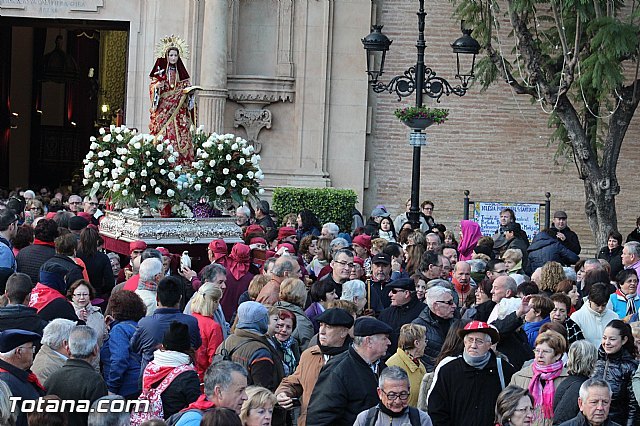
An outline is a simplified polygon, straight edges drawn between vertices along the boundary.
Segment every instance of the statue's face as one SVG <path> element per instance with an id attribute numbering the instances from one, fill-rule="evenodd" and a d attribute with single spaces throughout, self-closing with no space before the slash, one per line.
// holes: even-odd
<path id="1" fill-rule="evenodd" d="M 179 54 L 177 50 L 176 50 L 173 49 L 168 51 L 167 58 L 169 64 L 175 65 L 177 62 L 179 58 Z"/>

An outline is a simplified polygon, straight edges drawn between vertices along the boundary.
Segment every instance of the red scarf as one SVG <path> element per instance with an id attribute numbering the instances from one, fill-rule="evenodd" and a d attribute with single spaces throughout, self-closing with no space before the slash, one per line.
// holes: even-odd
<path id="1" fill-rule="evenodd" d="M 54 242 L 50 242 L 42 241 L 36 238 L 34 238 L 34 240 L 33 244 L 36 245 L 43 245 L 56 248 L 55 247 L 55 243 Z"/>
<path id="2" fill-rule="evenodd" d="M 462 284 L 454 277 L 453 276 L 452 281 L 457 292 L 461 297 L 461 299 L 459 302 L 461 307 L 464 303 L 465 295 L 469 292 L 470 288 L 470 284 Z"/>
<path id="3" fill-rule="evenodd" d="M 66 299 L 60 292 L 41 283 L 37 283 L 34 289 L 32 290 L 29 302 L 29 307 L 35 308 L 38 312 L 46 306 L 51 302 L 56 299 Z"/>
<path id="4" fill-rule="evenodd" d="M 133 292 L 137 289 L 139 282 L 139 278 L 140 278 L 139 274 L 135 274 L 126 281 L 124 287 L 123 285 L 123 290 L 128 290 Z"/>
<path id="5" fill-rule="evenodd" d="M 197 400 L 189 405 L 185 408 L 181 410 L 181 412 L 194 409 L 204 411 L 206 411 L 210 409 L 215 407 L 215 404 L 207 399 L 206 395 L 202 394 Z"/>
<path id="6" fill-rule="evenodd" d="M 40 382 L 37 377 L 33 372 L 29 372 L 29 373 L 27 377 L 27 381 L 33 385 L 35 387 L 46 393 L 46 390 Z M 0 372 L 5 372 L 11 374 L 11 372 L 0 367 Z"/>

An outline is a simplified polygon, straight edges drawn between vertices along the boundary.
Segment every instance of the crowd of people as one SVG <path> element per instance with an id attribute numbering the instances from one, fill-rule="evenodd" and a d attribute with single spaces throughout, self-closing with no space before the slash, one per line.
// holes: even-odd
<path id="1" fill-rule="evenodd" d="M 94 197 L 43 192 L 26 191 L 0 203 L 0 424 L 17 425 L 335 425 L 640 425 L 640 346 L 639 297 L 640 249 L 637 229 L 623 245 L 621 234 L 612 230 L 606 246 L 593 258 L 581 258 L 579 237 L 568 227 L 565 211 L 555 211 L 552 227 L 541 231 L 530 242 L 510 208 L 500 212 L 500 225 L 493 236 L 483 236 L 476 221 L 462 220 L 454 233 L 434 220 L 434 202 L 422 202 L 420 223 L 413 227 L 404 212 L 393 218 L 384 206 L 375 207 L 366 221 L 355 211 L 351 229 L 341 229 L 334 223 L 321 223 L 309 209 L 276 218 L 265 200 L 236 208 L 235 222 L 242 228 L 243 242 L 228 245 L 221 239 L 208 243 L 206 266 L 195 269 L 178 253 L 140 241 L 129 242 L 128 256 L 106 252 L 99 230 L 99 201 Z M 147 401 L 143 410 L 79 410 L 68 407 L 46 414 L 7 402 L 11 396 L 51 404 L 67 401 L 87 401 L 92 405 Z"/>

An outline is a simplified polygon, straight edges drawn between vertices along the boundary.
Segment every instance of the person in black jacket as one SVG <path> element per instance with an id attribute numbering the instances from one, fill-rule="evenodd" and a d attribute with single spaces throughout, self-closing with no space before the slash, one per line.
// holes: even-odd
<path id="1" fill-rule="evenodd" d="M 494 409 L 498 395 L 510 380 L 515 371 L 514 367 L 503 360 L 499 360 L 491 349 L 491 345 L 496 343 L 499 339 L 499 333 L 495 328 L 484 322 L 473 321 L 457 332 L 464 342 L 463 355 L 449 362 L 440 364 L 438 374 L 435 378 L 428 400 L 428 411 L 435 425 L 473 425 L 481 426 L 493 424 L 494 414 Z"/>
<path id="2" fill-rule="evenodd" d="M 549 261 L 555 261 L 560 263 L 564 266 L 572 265 L 579 261 L 579 256 L 569 249 L 562 245 L 556 237 L 558 231 L 554 228 L 549 228 L 542 231 L 535 236 L 531 244 L 527 250 L 528 256 L 528 264 L 525 272 L 530 275 L 539 267 L 541 267 Z"/>
<path id="3" fill-rule="evenodd" d="M 398 341 L 402 325 L 410 323 L 417 318 L 426 307 L 426 305 L 418 300 L 415 293 L 415 287 L 414 280 L 408 278 L 393 281 L 385 286 L 385 291 L 387 291 L 391 300 L 391 306 L 383 310 L 379 315 L 378 319 L 390 326 L 393 330 L 389 336 L 391 343 L 385 359 L 393 355 L 398 345 Z"/>
<path id="4" fill-rule="evenodd" d="M 554 214 L 553 223 L 551 228 L 557 230 L 556 238 L 560 241 L 562 245 L 577 255 L 579 255 L 581 251 L 581 246 L 577 234 L 567 226 L 567 215 L 565 211 L 558 210 Z"/>
<path id="5" fill-rule="evenodd" d="M 34 229 L 34 243 L 20 250 L 16 257 L 17 265 L 17 271 L 27 274 L 30 277 L 33 284 L 37 283 L 39 276 L 40 267 L 48 260 L 56 254 L 54 241 L 59 236 L 58 229 L 58 225 L 54 220 L 40 219 Z"/>
<path id="6" fill-rule="evenodd" d="M 0 331 L 11 329 L 21 329 L 37 333 L 42 336 L 44 328 L 47 322 L 38 315 L 36 309 L 27 306 L 32 288 L 31 280 L 28 275 L 20 273 L 13 273 L 7 281 L 6 290 L 5 294 L 8 300 L 8 304 L 4 307 L 0 308 Z"/>
<path id="7" fill-rule="evenodd" d="M 98 246 L 101 239 L 96 229 L 88 227 L 81 231 L 77 251 L 77 255 L 85 264 L 90 283 L 94 287 L 97 297 L 107 300 L 115 283 L 111 266 L 108 256 L 98 250 Z"/>
<path id="8" fill-rule="evenodd" d="M 441 350 L 455 313 L 456 307 L 453 296 L 452 291 L 446 288 L 438 286 L 435 286 L 427 290 L 426 297 L 427 305 L 416 319 L 412 322 L 426 327 L 427 344 L 424 356 L 421 358 L 426 367 L 427 372 L 432 372 L 435 367 L 435 360 Z"/>
<path id="9" fill-rule="evenodd" d="M 635 241 L 640 242 L 640 217 L 638 217 L 636 221 L 636 228 L 630 233 L 628 235 L 625 242 L 630 242 Z"/>
<path id="10" fill-rule="evenodd" d="M 354 325 L 354 339 L 353 346 L 348 350 L 330 360 L 322 369 L 312 393 L 307 413 L 307 426 L 349 426 L 353 425 L 359 413 L 380 403 L 377 393 L 378 380 L 375 371 L 378 367 L 378 362 L 385 354 L 390 344 L 388 337 L 392 330 L 388 325 L 371 317 L 362 317 L 357 319 Z"/>
<path id="11" fill-rule="evenodd" d="M 528 239 L 521 237 L 522 231 L 520 224 L 516 223 L 508 223 L 504 228 L 504 234 L 506 242 L 505 247 L 505 251 L 509 249 L 520 249 L 523 255 L 521 262 L 522 262 L 522 268 L 526 270 L 528 261 L 527 250 L 529 246 Z"/>
<path id="12" fill-rule="evenodd" d="M 640 423 L 640 411 L 637 400 L 632 387 L 632 378 L 638 367 L 638 362 L 636 358 L 637 351 L 631 329 L 629 325 L 620 320 L 611 320 L 604 330 L 600 347 L 598 351 L 598 359 L 592 377 L 604 380 L 610 385 L 612 392 L 611 406 L 608 417 L 613 421 L 622 425 L 632 426 Z"/>
<path id="13" fill-rule="evenodd" d="M 607 246 L 601 248 L 598 253 L 597 258 L 606 260 L 610 266 L 610 275 L 612 282 L 617 275 L 624 267 L 622 263 L 621 255 L 623 250 L 622 241 L 622 236 L 617 230 L 611 230 L 608 235 L 607 240 Z"/>
<path id="14" fill-rule="evenodd" d="M 553 424 L 556 425 L 574 418 L 579 412 L 579 408 L 577 404 L 580 386 L 589 378 L 593 371 L 598 356 L 596 346 L 585 340 L 580 340 L 569 346 L 567 366 L 567 372 L 569 376 L 559 384 L 555 392 L 553 404 L 554 416 Z"/>
<path id="15" fill-rule="evenodd" d="M 595 378 L 590 378 L 583 383 L 580 387 L 580 396 L 578 399 L 578 404 L 580 411 L 575 417 L 560 424 L 560 426 L 621 426 L 620 424 L 612 420 L 610 414 L 612 389 L 606 381 Z"/>

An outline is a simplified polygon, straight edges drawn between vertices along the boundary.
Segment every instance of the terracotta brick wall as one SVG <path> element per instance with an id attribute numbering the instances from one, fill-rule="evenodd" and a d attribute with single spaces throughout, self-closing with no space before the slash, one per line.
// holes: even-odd
<path id="1" fill-rule="evenodd" d="M 431 198 L 435 203 L 435 219 L 451 228 L 462 218 L 463 191 L 468 188 L 474 201 L 544 202 L 544 192 L 552 192 L 552 210 L 565 209 L 569 216 L 569 226 L 577 232 L 586 251 L 593 252 L 595 243 L 585 216 L 583 182 L 578 179 L 575 165 L 570 162 L 563 166 L 554 164 L 553 157 L 556 147 L 548 145 L 550 131 L 547 127 L 548 116 L 538 104 L 532 105 L 529 97 L 513 94 L 506 83 L 499 82 L 480 94 L 479 83 L 461 98 L 454 95 L 442 98 L 438 107 L 450 108 L 450 119 L 445 124 L 428 128 L 428 146 L 422 150 L 420 201 Z M 364 202 L 366 215 L 378 203 L 384 204 L 395 215 L 404 210 L 404 202 L 410 196 L 412 152 L 407 140 L 408 130 L 392 115 L 396 107 L 415 104 L 415 97 L 407 97 L 399 103 L 394 95 L 370 93 L 370 103 L 373 108 L 373 123 L 367 146 L 367 159 L 370 163 L 370 179 Z M 384 25 L 383 32 L 394 41 L 387 56 L 383 82 L 402 72 L 416 62 L 417 16 L 418 1 L 384 0 L 378 11 L 377 23 Z M 427 49 L 425 62 L 439 75 L 454 83 L 456 62 L 449 44 L 460 36 L 459 23 L 453 18 L 451 4 L 447 0 L 427 1 L 426 35 Z M 639 190 L 635 188 L 640 162 L 640 111 L 638 111 L 624 142 L 618 166 L 618 177 L 622 191 L 616 201 L 620 233 L 625 237 L 632 230 L 640 210 L 637 201 Z M 509 26 L 503 25 L 499 35 L 503 51 L 510 52 L 514 43 L 505 37 Z M 426 98 L 425 104 L 434 103 Z"/>

